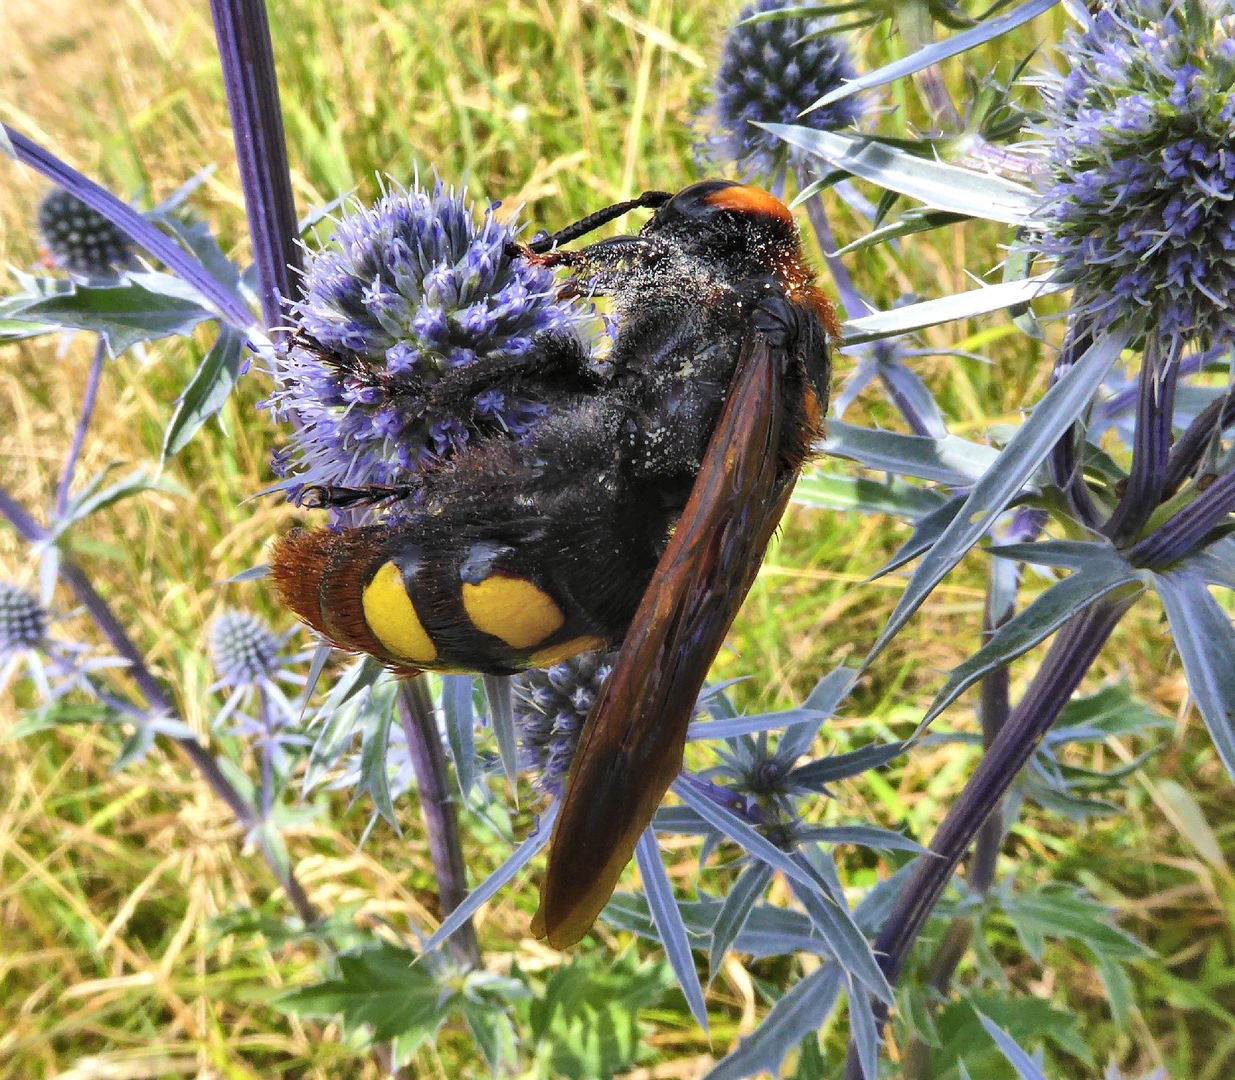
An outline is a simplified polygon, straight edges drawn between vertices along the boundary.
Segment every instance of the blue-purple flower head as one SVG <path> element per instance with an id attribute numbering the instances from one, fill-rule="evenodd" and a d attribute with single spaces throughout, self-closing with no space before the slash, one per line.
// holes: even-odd
<path id="1" fill-rule="evenodd" d="M 750 18 L 800 6 L 795 0 L 758 0 L 744 8 L 724 39 L 713 88 L 704 153 L 720 163 L 733 163 L 746 178 L 770 181 L 788 164 L 795 165 L 801 152 L 785 144 L 755 123 L 797 124 L 820 130 L 835 130 L 853 125 L 863 113 L 858 94 L 800 116 L 824 95 L 857 75 L 845 43 L 835 33 L 826 33 L 828 25 L 823 19 L 791 16 L 746 22 Z"/>
<path id="2" fill-rule="evenodd" d="M 1235 15 L 1223 0 L 1127 0 L 1094 13 L 1089 28 L 1064 43 L 1069 73 L 1044 87 L 1047 117 L 1040 132 L 1047 141 L 1049 187 L 1040 215 L 1042 247 L 1075 282 L 1078 301 L 1099 327 L 1134 318 L 1178 345 L 1201 347 L 1235 340 Z"/>
<path id="3" fill-rule="evenodd" d="M 225 611 L 215 618 L 210 630 L 209 639 L 211 658 L 222 685 L 232 687 L 259 684 L 276 677 L 281 666 L 280 653 L 284 643 L 262 620 L 248 613 L 240 611 Z"/>
<path id="4" fill-rule="evenodd" d="M 614 654 L 592 652 L 579 655 L 563 663 L 546 669 L 530 670 L 519 675 L 514 683 L 515 699 L 514 716 L 522 754 L 521 765 L 535 774 L 537 787 L 542 791 L 556 796 L 561 794 L 587 717 L 613 667 Z"/>
<path id="5" fill-rule="evenodd" d="M 6 582 L 0 582 L 0 659 L 6 659 L 18 651 L 36 649 L 42 646 L 47 634 L 48 614 L 36 597 L 17 586 Z"/>
<path id="6" fill-rule="evenodd" d="M 117 269 L 131 265 L 134 260 L 128 237 L 106 218 L 63 189 L 54 187 L 43 199 L 38 210 L 37 221 L 39 233 L 49 261 L 57 268 L 92 278 L 115 278 Z"/>
<path id="7" fill-rule="evenodd" d="M 467 199 L 438 183 L 433 190 L 392 190 L 371 207 L 356 207 L 338 222 L 331 246 L 311 257 L 302 285 L 302 297 L 290 308 L 295 332 L 277 355 L 272 406 L 276 417 L 294 425 L 292 448 L 280 465 L 305 483 L 360 487 L 403 484 L 425 466 L 457 452 L 472 439 L 488 433 L 522 439 L 545 412 L 544 403 L 517 390 L 518 378 L 470 392 L 433 393 L 446 379 L 458 385 L 462 369 L 505 366 L 515 373 L 542 334 L 580 334 L 587 316 L 582 308 L 559 300 L 553 274 L 508 251 L 517 229 L 496 219 L 492 205 L 478 218 Z"/>

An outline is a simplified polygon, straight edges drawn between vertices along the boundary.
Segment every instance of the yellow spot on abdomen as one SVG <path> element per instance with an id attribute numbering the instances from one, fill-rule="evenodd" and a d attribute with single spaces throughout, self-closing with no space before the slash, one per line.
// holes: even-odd
<path id="1" fill-rule="evenodd" d="M 558 630 L 565 621 L 563 614 L 550 596 L 530 581 L 495 574 L 478 584 L 463 583 L 462 600 L 466 613 L 476 629 L 496 637 L 515 649 L 527 649 L 543 641 Z"/>
<path id="2" fill-rule="evenodd" d="M 436 646 L 422 624 L 407 592 L 402 572 L 393 562 L 386 562 L 378 571 L 363 591 L 362 602 L 365 621 L 377 639 L 394 655 L 411 663 L 425 665 L 435 663 L 438 654 Z"/>
<path id="3" fill-rule="evenodd" d="M 530 667 L 551 667 L 584 652 L 593 651 L 604 647 L 606 643 L 604 639 L 592 636 L 581 636 L 530 654 L 528 661 Z"/>

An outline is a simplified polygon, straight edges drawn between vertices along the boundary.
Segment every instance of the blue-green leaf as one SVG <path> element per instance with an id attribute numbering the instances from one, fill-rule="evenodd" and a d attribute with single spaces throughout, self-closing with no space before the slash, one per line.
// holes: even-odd
<path id="1" fill-rule="evenodd" d="M 553 825 L 560 808 L 560 803 L 555 801 L 541 819 L 535 831 L 495 870 L 482 883 L 472 890 L 464 901 L 450 913 L 425 945 L 424 952 L 428 953 L 436 949 L 460 928 L 547 846 L 551 836 Z"/>
<path id="2" fill-rule="evenodd" d="M 919 208 L 908 208 L 897 220 L 880 227 L 841 247 L 836 252 L 837 257 L 850 254 L 907 236 L 949 226 L 969 219 L 967 215 L 943 211 L 936 211 Z"/>
<path id="3" fill-rule="evenodd" d="M 712 928 L 712 938 L 709 950 L 709 984 L 714 980 L 729 949 L 747 922 L 754 906 L 772 880 L 773 870 L 765 862 L 753 861 L 743 871 L 726 896 Z"/>
<path id="4" fill-rule="evenodd" d="M 842 324 L 842 333 L 846 346 L 852 346 L 886 337 L 900 335 L 943 323 L 970 318 L 1029 303 L 1035 299 L 1070 288 L 1070 283 L 1043 275 L 1019 281 L 1004 282 L 896 308 L 849 320 Z"/>
<path id="5" fill-rule="evenodd" d="M 217 318 L 216 314 L 191 299 L 149 289 L 137 281 L 131 280 L 121 285 L 96 287 L 80 285 L 71 293 L 40 299 L 20 307 L 14 315 L 21 319 L 70 329 L 89 330 L 102 335 L 112 356 L 117 356 L 136 344 L 170 336 L 187 334 L 200 323 Z"/>
<path id="6" fill-rule="evenodd" d="M 874 581 L 892 572 L 916 558 L 935 544 L 939 538 L 955 519 L 965 501 L 965 495 L 958 495 L 919 520 L 911 536 L 886 564 L 869 577 L 867 581 Z"/>
<path id="7" fill-rule="evenodd" d="M 1080 570 L 1112 565 L 1123 561 L 1109 542 L 1104 540 L 1094 542 L 1062 540 L 1050 540 L 1033 543 L 1021 543 L 1001 545 L 992 545 L 987 549 L 992 556 L 1059 569 Z"/>
<path id="8" fill-rule="evenodd" d="M 473 675 L 444 675 L 441 680 L 441 700 L 444 716 L 447 741 L 455 767 L 457 782 L 465 801 L 475 782 L 476 770 L 473 695 Z"/>
<path id="9" fill-rule="evenodd" d="M 94 514 L 132 496 L 151 491 L 182 496 L 188 494 L 179 484 L 169 478 L 154 478 L 141 469 L 135 470 L 116 482 L 104 487 L 103 482 L 115 466 L 109 466 L 88 483 L 70 502 L 63 516 L 57 517 L 49 531 L 49 539 L 53 540 L 61 536 L 74 524 L 84 520 Z"/>
<path id="10" fill-rule="evenodd" d="M 770 842 L 739 816 L 715 803 L 679 778 L 670 789 L 689 807 L 714 828 L 744 848 L 751 855 L 780 871 L 807 891 L 820 889 L 818 883 L 810 872 L 799 865 L 785 852 Z"/>
<path id="11" fill-rule="evenodd" d="M 695 967 L 688 934 L 670 882 L 664 868 L 654 830 L 650 827 L 644 831 L 637 842 L 635 854 L 650 912 L 668 960 L 696 1023 L 706 1034 L 708 1027 L 706 1007 Z"/>
<path id="12" fill-rule="evenodd" d="M 1000 456 L 995 449 L 950 435 L 940 439 L 862 428 L 834 420 L 828 422 L 823 451 L 834 456 L 851 459 L 868 468 L 959 487 L 968 486 L 989 471 Z"/>
<path id="13" fill-rule="evenodd" d="M 1179 652 L 1190 692 L 1208 728 L 1217 750 L 1230 775 L 1235 778 L 1235 631 L 1230 618 L 1209 592 L 1202 577 L 1191 572 L 1175 571 L 1154 575 L 1154 584 L 1165 609 L 1174 643 Z"/>
<path id="14" fill-rule="evenodd" d="M 186 446 L 201 427 L 223 408 L 237 382 L 244 364 L 244 337 L 230 326 L 224 326 L 177 400 L 175 409 L 164 436 L 161 459 L 164 463 Z"/>
<path id="15" fill-rule="evenodd" d="M 1131 336 L 1131 329 L 1123 327 L 1099 338 L 1044 396 L 1025 423 L 1016 431 L 994 465 L 977 481 L 954 520 L 923 556 L 885 628 L 863 665 L 869 665 L 965 553 L 976 543 L 1027 482 L 1058 441 L 1087 407 Z"/>
<path id="16" fill-rule="evenodd" d="M 1106 556 L 1075 572 L 1043 593 L 1028 607 L 1000 626 L 979 651 L 956 667 L 924 716 L 920 727 L 925 727 L 965 690 L 987 674 L 1020 656 L 1055 632 L 1074 616 L 1114 590 L 1139 579 L 1139 573 L 1120 558 L 1114 550 L 1091 544 Z"/>
<path id="17" fill-rule="evenodd" d="M 1038 206 L 1041 197 L 1031 189 L 1002 178 L 914 155 L 874 139 L 794 125 L 755 123 L 780 139 L 825 161 L 831 166 L 900 194 L 914 198 L 935 209 L 1016 225 L 1022 225 Z"/>
<path id="18" fill-rule="evenodd" d="M 855 93 L 883 85 L 917 72 L 1004 34 L 1054 7 L 1058 0 L 1029 0 L 1019 7 L 945 39 L 928 44 L 909 55 L 846 82 L 840 87 L 823 96 L 805 111 L 804 115 Z"/>
<path id="19" fill-rule="evenodd" d="M 995 1042 L 1002 1054 L 1016 1070 L 1020 1080 L 1047 1080 L 1046 1076 L 1024 1050 L 1004 1031 L 981 1012 L 975 1010 L 982 1025 Z"/>
<path id="20" fill-rule="evenodd" d="M 798 881 L 790 879 L 790 888 L 805 909 L 811 921 L 832 950 L 837 961 L 848 976 L 860 983 L 872 994 L 880 1000 L 890 1004 L 892 1000 L 892 990 L 874 955 L 870 944 L 855 922 L 850 911 L 831 897 L 823 894 L 817 883 L 814 889 L 806 889 Z M 795 856 L 801 865 L 804 860 Z"/>
<path id="21" fill-rule="evenodd" d="M 773 1076 L 782 1075 L 781 1066 L 788 1053 L 808 1036 L 820 1029 L 835 1007 L 842 984 L 841 972 L 835 963 L 827 963 L 793 985 L 776 1003 L 756 1030 L 739 1042 L 738 1048 L 722 1060 L 706 1076 L 706 1080 L 740 1080 L 765 1072 Z"/>
<path id="22" fill-rule="evenodd" d="M 489 721 L 495 736 L 504 773 L 517 795 L 516 782 L 518 771 L 518 748 L 514 720 L 511 685 L 509 677 L 484 675 L 482 681 L 489 710 Z"/>
<path id="23" fill-rule="evenodd" d="M 872 744 L 855 751 L 823 758 L 793 769 L 789 775 L 788 782 L 796 787 L 817 791 L 824 791 L 828 784 L 854 776 L 889 763 L 908 749 L 909 743 Z"/>
<path id="24" fill-rule="evenodd" d="M 912 485 L 894 477 L 882 482 L 870 479 L 831 475 L 818 472 L 813 472 L 800 478 L 794 488 L 793 501 L 804 506 L 824 509 L 884 514 L 909 522 L 915 522 L 939 507 L 944 501 L 942 496 L 932 490 Z"/>

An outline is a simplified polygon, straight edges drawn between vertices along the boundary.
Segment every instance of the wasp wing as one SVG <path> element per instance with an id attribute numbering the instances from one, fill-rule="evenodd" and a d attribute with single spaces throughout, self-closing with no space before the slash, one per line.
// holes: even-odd
<path id="1" fill-rule="evenodd" d="M 560 949 L 581 940 L 609 899 L 642 834 L 681 767 L 686 735 L 701 685 L 758 570 L 764 551 L 785 509 L 797 465 L 781 462 L 782 435 L 788 416 L 785 389 L 786 354 L 755 333 L 745 341 L 729 395 L 683 513 L 625 637 L 613 672 L 590 716 L 573 763 L 554 832 L 533 931 Z"/>

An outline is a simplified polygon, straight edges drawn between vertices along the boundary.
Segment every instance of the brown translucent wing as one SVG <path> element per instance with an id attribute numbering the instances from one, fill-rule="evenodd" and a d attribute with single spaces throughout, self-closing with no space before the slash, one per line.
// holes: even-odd
<path id="1" fill-rule="evenodd" d="M 626 635 L 610 679 L 591 714 L 574 760 L 554 832 L 533 931 L 558 949 L 579 941 L 608 901 L 642 834 L 681 767 L 686 735 L 700 687 L 757 572 L 764 551 L 787 503 L 795 468 L 778 461 L 787 413 L 783 383 L 785 355 L 755 336 L 745 344 L 730 393 L 681 518 Z"/>

